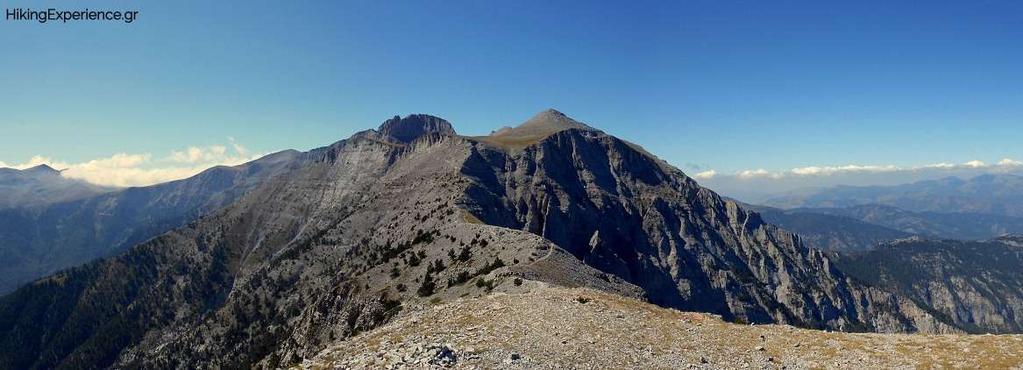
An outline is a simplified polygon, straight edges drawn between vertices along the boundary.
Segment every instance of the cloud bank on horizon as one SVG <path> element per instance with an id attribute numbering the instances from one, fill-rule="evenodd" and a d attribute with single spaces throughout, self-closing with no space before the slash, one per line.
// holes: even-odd
<path id="1" fill-rule="evenodd" d="M 10 164 L 0 161 L 0 167 L 24 169 L 44 164 L 61 171 L 61 175 L 68 178 L 81 180 L 98 185 L 118 187 L 146 186 L 191 177 L 209 168 L 222 165 L 229 166 L 238 165 L 259 158 L 264 153 L 253 153 L 230 137 L 225 145 L 218 144 L 203 147 L 191 146 L 181 150 L 173 150 L 167 156 L 155 157 L 150 153 L 118 153 L 111 156 L 78 163 L 70 163 L 42 155 L 33 156 L 28 162 L 17 164 Z"/>
<path id="2" fill-rule="evenodd" d="M 722 174 L 712 169 L 700 169 L 691 176 L 706 186 L 725 195 L 749 202 L 758 202 L 770 196 L 804 188 L 846 185 L 854 186 L 891 185 L 948 177 L 969 178 L 986 174 L 1023 173 L 1023 161 L 1010 158 L 1004 158 L 990 164 L 980 160 L 972 160 L 960 163 L 949 163 L 945 162 L 914 166 L 852 164 L 832 166 L 827 165 L 799 167 L 786 170 L 774 171 L 761 168 L 744 170 L 729 174 Z"/>

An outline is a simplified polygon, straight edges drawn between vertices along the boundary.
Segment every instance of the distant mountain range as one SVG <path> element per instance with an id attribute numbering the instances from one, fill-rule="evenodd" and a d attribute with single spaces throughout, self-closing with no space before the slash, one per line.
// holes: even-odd
<path id="1" fill-rule="evenodd" d="M 935 239 L 986 240 L 1004 235 L 1023 234 L 1023 217 L 1016 216 L 1023 208 L 1023 177 L 1007 174 L 997 175 L 985 175 L 966 180 L 955 178 L 919 182 L 895 186 L 841 186 L 829 188 L 806 190 L 772 198 L 763 206 L 749 206 L 761 212 L 768 221 L 797 232 L 810 244 L 821 249 L 847 251 L 871 249 L 879 243 L 914 235 Z"/>
<path id="2" fill-rule="evenodd" d="M 33 282 L 0 299 L 0 364 L 12 368 L 274 368 L 294 365 L 338 341 L 379 326 L 406 307 L 434 304 L 539 282 L 571 287 L 587 287 L 638 298 L 666 307 L 719 314 L 726 320 L 747 323 L 785 323 L 804 327 L 852 331 L 952 333 L 970 329 L 907 292 L 862 283 L 846 274 L 823 251 L 806 247 L 795 234 L 765 222 L 760 215 L 701 186 L 674 167 L 633 145 L 548 109 L 519 126 L 484 137 L 460 137 L 444 119 L 425 115 L 396 117 L 348 139 L 309 152 L 286 154 L 281 166 L 268 166 L 264 177 L 227 176 L 217 194 L 185 202 L 193 212 L 225 205 L 173 230 L 144 241 L 118 255 L 64 271 Z M 153 195 L 136 210 L 159 200 L 181 198 Z"/>
<path id="3" fill-rule="evenodd" d="M 886 205 L 914 212 L 959 213 L 1001 215 L 1016 217 L 1023 217 L 1023 177 L 1011 174 L 988 174 L 965 180 L 953 177 L 936 180 L 930 180 L 892 186 L 840 186 L 825 188 L 801 190 L 770 198 L 761 203 L 768 206 L 786 209 L 799 208 L 843 208 L 862 205 Z"/>
<path id="4" fill-rule="evenodd" d="M 989 239 L 1003 235 L 1023 233 L 1023 218 L 993 214 L 985 214 L 961 212 L 954 213 L 942 212 L 913 212 L 890 206 L 878 205 L 862 205 L 843 208 L 803 208 L 788 210 L 788 212 L 803 213 L 825 214 L 848 217 L 902 231 L 907 233 L 941 239 L 957 239 L 976 240 Z"/>
<path id="5" fill-rule="evenodd" d="M 922 212 L 912 212 L 889 206 L 877 205 L 862 205 L 843 208 L 799 208 L 786 210 L 762 206 L 748 206 L 762 214 L 765 220 L 797 233 L 810 245 L 825 250 L 850 251 L 870 249 L 883 242 L 915 235 L 938 239 L 983 240 L 1011 234 L 1023 234 L 1023 219 L 1015 217 L 989 214 Z"/>
<path id="6" fill-rule="evenodd" d="M 234 167 L 215 167 L 187 179 L 145 187 L 118 189 L 103 188 L 64 178 L 56 171 L 44 166 L 22 171 L 0 169 L 0 185 L 20 189 L 6 194 L 0 199 L 9 198 L 9 207 L 0 208 L 0 262 L 0 294 L 9 292 L 22 284 L 62 269 L 122 252 L 131 246 L 195 220 L 205 214 L 229 204 L 265 180 L 279 173 L 299 157 L 298 152 L 288 151 L 269 155 L 252 162 Z"/>

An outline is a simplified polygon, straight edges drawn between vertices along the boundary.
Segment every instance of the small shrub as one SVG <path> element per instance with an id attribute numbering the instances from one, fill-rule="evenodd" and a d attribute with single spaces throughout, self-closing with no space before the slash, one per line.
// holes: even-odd
<path id="1" fill-rule="evenodd" d="M 430 273 L 427 273 L 424 277 L 421 284 L 417 290 L 417 294 L 422 297 L 430 296 L 435 292 L 436 285 Z"/>
<path id="2" fill-rule="evenodd" d="M 440 272 L 447 268 L 446 267 L 440 259 L 436 259 L 434 263 L 430 264 L 427 269 L 428 274 L 429 273 L 434 272 Z"/>
<path id="3" fill-rule="evenodd" d="M 481 288 L 484 289 L 489 292 L 493 289 L 494 285 L 494 281 L 492 280 L 488 281 L 483 278 L 478 278 L 480 279 L 477 279 L 475 284 L 477 288 Z"/>
<path id="4" fill-rule="evenodd" d="M 490 264 L 482 268 L 478 271 L 476 275 L 482 275 L 487 274 L 497 269 L 505 266 L 504 262 L 498 257 Z"/>
<path id="5" fill-rule="evenodd" d="M 471 251 L 469 247 L 463 247 L 460 251 L 457 257 L 457 260 L 461 262 L 465 262 L 470 260 L 471 258 Z"/>

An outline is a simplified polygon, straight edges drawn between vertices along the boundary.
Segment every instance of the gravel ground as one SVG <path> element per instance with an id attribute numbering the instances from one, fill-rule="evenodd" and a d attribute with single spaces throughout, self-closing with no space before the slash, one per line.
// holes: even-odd
<path id="1" fill-rule="evenodd" d="M 909 335 L 840 333 L 801 329 L 782 325 L 742 325 L 727 323 L 712 315 L 666 309 L 628 298 L 586 289 L 569 289 L 528 281 L 519 293 L 496 293 L 479 298 L 459 300 L 404 313 L 390 324 L 336 344 L 300 365 L 303 369 L 413 369 L 440 368 L 469 369 L 507 368 L 512 369 L 613 369 L 618 368 L 673 369 L 697 368 L 720 369 L 899 368 L 971 368 L 1023 369 L 1023 335 Z"/>

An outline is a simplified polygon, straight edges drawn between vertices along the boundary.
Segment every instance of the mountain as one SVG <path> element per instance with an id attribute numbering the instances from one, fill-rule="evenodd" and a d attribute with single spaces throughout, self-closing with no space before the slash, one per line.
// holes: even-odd
<path id="1" fill-rule="evenodd" d="M 890 206 L 871 204 L 837 208 L 801 208 L 788 210 L 787 213 L 802 214 L 824 214 L 847 217 L 879 225 L 907 233 L 942 239 L 955 239 L 978 240 L 989 239 L 1003 235 L 1023 233 L 1023 218 L 993 214 L 926 212 L 913 212 Z"/>
<path id="2" fill-rule="evenodd" d="M 509 133 L 481 138 L 454 135 L 446 121 L 423 115 L 409 116 L 300 155 L 304 160 L 259 184 L 228 206 L 134 247 L 118 256 L 67 270 L 25 286 L 0 300 L 0 365 L 11 368 L 124 367 L 128 368 L 273 367 L 297 364 L 335 342 L 382 325 L 398 312 L 535 283 L 595 289 L 647 300 L 665 307 L 716 313 L 728 321 L 790 324 L 811 328 L 891 332 L 956 332 L 961 330 L 933 316 L 908 298 L 852 281 L 820 251 L 803 246 L 797 236 L 764 222 L 759 215 L 702 187 L 675 168 L 628 143 L 577 122 L 556 111 L 544 111 Z"/>
<path id="3" fill-rule="evenodd" d="M 60 172 L 46 165 L 39 165 L 34 167 L 22 170 L 7 168 L 0 168 L 0 209 L 18 207 L 30 207 L 75 200 L 92 196 L 116 190 L 112 188 L 95 185 L 79 180 L 72 179 L 61 176 Z"/>
<path id="4" fill-rule="evenodd" d="M 860 281 L 904 294 L 944 320 L 973 333 L 1020 333 L 1023 329 L 1023 237 L 1007 236 L 987 241 L 933 240 L 914 238 L 892 242 L 867 252 L 841 255 L 836 261 L 838 266 Z"/>
<path id="5" fill-rule="evenodd" d="M 914 212 L 973 213 L 1023 217 L 1023 177 L 1011 174 L 988 174 L 966 180 L 954 177 L 890 186 L 841 186 L 818 189 L 809 189 L 771 198 L 763 202 L 764 205 L 781 208 L 841 208 L 859 205 L 877 204 L 891 206 Z"/>
<path id="6" fill-rule="evenodd" d="M 62 202 L 50 196 L 46 204 L 38 203 L 32 207 L 0 208 L 0 260 L 5 261 L 0 267 L 0 294 L 7 293 L 20 285 L 58 270 L 119 253 L 133 245 L 182 225 L 232 202 L 265 179 L 273 176 L 291 164 L 297 157 L 298 152 L 286 151 L 267 156 L 249 163 L 233 167 L 215 167 L 187 179 L 152 186 L 110 190 L 92 196 L 81 193 L 72 196 L 65 194 Z M 40 170 L 36 177 L 53 178 L 47 181 L 60 179 L 59 173 Z M 74 180 L 58 180 L 75 184 L 71 189 L 84 189 L 89 187 Z"/>
<path id="7" fill-rule="evenodd" d="M 823 209 L 819 211 L 814 209 L 802 209 L 784 210 L 772 207 L 754 206 L 747 207 L 760 213 L 765 221 L 791 231 L 799 235 L 802 241 L 809 246 L 823 250 L 849 252 L 866 250 L 871 249 L 884 242 L 911 237 L 912 233 L 864 221 L 841 213 L 839 209 Z"/>

